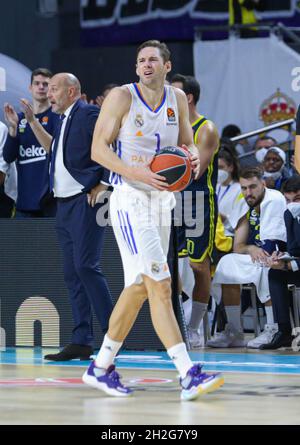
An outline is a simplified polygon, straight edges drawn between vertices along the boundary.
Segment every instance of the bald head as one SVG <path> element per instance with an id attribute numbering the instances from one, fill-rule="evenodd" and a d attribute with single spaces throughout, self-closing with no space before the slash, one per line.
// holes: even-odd
<path id="1" fill-rule="evenodd" d="M 56 113 L 62 114 L 75 102 L 81 97 L 81 86 L 79 81 L 76 76 L 70 73 L 58 73 L 52 77 L 49 86 L 48 97 L 52 106 L 52 110 Z"/>

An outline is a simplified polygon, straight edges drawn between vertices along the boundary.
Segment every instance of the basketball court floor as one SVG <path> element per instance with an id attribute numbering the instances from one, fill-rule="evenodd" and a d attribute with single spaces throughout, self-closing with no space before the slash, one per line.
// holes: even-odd
<path id="1" fill-rule="evenodd" d="M 151 352 L 123 351 L 118 357 L 116 363 L 125 383 L 136 391 L 131 398 L 112 398 L 95 389 L 89 388 L 81 382 L 81 377 L 89 362 L 74 361 L 57 363 L 43 361 L 43 356 L 50 349 L 32 348 L 9 348 L 0 354 L 0 425 L 7 425 L 194 425 L 252 425 L 300 425 L 300 353 L 296 353 L 291 350 L 270 352 L 253 350 L 212 350 L 205 349 L 190 353 L 193 362 L 203 362 L 207 372 L 220 371 L 224 373 L 225 383 L 222 388 L 193 402 L 181 402 L 177 374 L 167 354 L 163 352 Z"/>

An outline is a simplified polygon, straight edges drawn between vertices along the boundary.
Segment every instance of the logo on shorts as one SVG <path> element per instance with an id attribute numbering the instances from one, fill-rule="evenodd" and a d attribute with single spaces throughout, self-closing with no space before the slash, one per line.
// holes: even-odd
<path id="1" fill-rule="evenodd" d="M 157 263 L 152 263 L 151 268 L 151 272 L 155 274 L 155 273 L 159 273 L 160 271 L 160 265 Z"/>
<path id="2" fill-rule="evenodd" d="M 135 118 L 135 122 L 134 120 L 136 126 L 138 127 L 142 127 L 144 124 L 143 116 L 141 114 L 137 114 Z"/>
<path id="3" fill-rule="evenodd" d="M 167 108 L 167 113 L 168 121 L 171 122 L 175 122 L 176 120 L 175 112 L 174 111 L 172 108 Z"/>
<path id="4" fill-rule="evenodd" d="M 156 263 L 152 263 L 151 268 L 152 273 L 156 274 L 162 272 L 167 272 L 168 270 L 168 265 L 167 263 L 163 264 Z"/>

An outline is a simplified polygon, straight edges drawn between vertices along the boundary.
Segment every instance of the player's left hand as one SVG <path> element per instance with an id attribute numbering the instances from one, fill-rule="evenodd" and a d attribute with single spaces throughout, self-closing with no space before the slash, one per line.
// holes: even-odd
<path id="1" fill-rule="evenodd" d="M 100 202 L 100 199 L 107 189 L 107 186 L 103 184 L 99 184 L 92 189 L 91 189 L 90 193 L 87 194 L 87 198 L 88 204 L 92 207 L 93 207 L 98 203 Z"/>
<path id="2" fill-rule="evenodd" d="M 182 147 L 183 149 L 187 151 L 191 164 L 194 176 L 194 179 L 198 179 L 200 175 L 200 156 L 198 151 L 192 152 L 189 150 L 187 146 L 183 144 Z"/>

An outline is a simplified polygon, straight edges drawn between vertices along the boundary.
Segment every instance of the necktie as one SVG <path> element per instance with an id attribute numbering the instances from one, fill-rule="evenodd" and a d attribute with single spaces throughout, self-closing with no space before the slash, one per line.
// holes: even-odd
<path id="1" fill-rule="evenodd" d="M 54 183 L 55 162 L 57 150 L 60 137 L 60 134 L 63 122 L 65 116 L 66 115 L 62 114 L 58 122 L 55 133 L 55 138 L 53 147 L 51 155 L 50 168 L 50 174 L 49 183 L 50 193 L 53 189 L 54 185 Z"/>

